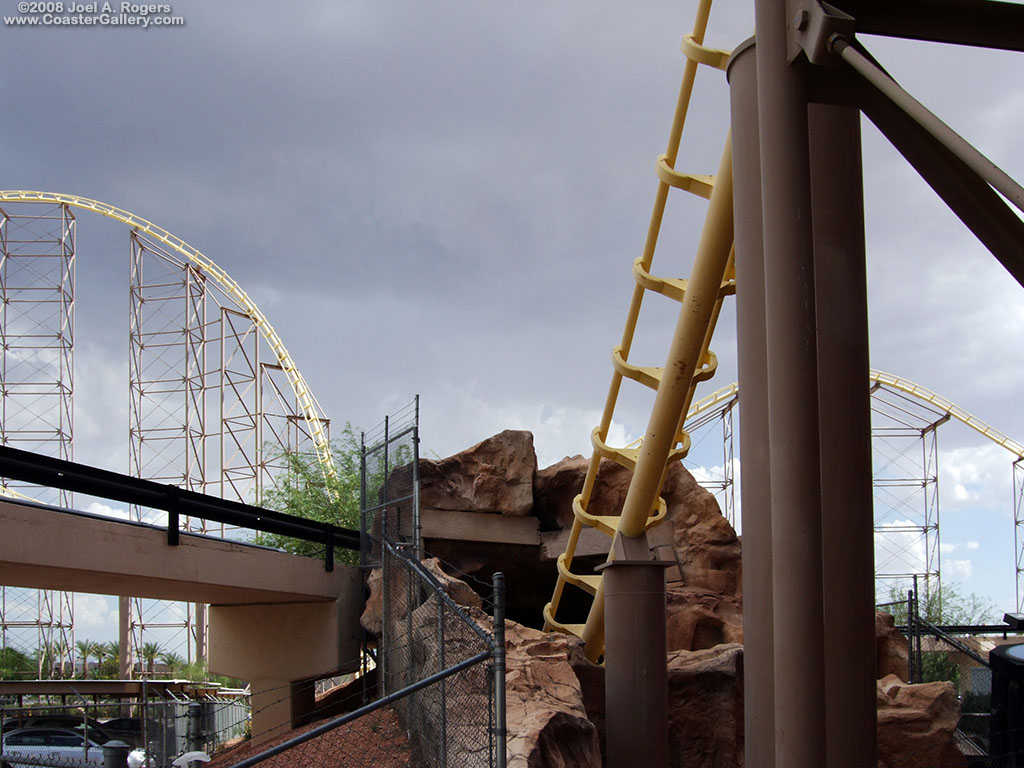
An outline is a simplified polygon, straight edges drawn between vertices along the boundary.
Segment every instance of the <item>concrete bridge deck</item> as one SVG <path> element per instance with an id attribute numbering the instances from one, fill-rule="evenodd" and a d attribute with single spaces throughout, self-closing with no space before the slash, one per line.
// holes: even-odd
<path id="1" fill-rule="evenodd" d="M 0 585 L 231 605 L 335 601 L 357 574 L 344 566 L 327 573 L 321 560 L 300 557 L 262 547 L 241 544 L 213 537 L 181 533 L 179 545 L 169 547 L 165 528 L 0 498 Z"/>
<path id="2" fill-rule="evenodd" d="M 340 565 L 328 572 L 322 561 L 212 537 L 180 533 L 178 545 L 169 546 L 167 529 L 18 501 L 0 499 L 0 585 L 209 603 L 209 670 L 250 681 L 252 692 L 252 734 L 257 743 L 288 722 L 294 723 L 314 707 L 312 686 L 295 686 L 290 696 L 280 692 L 290 684 L 357 668 L 361 641 L 362 579 L 358 568 Z"/>

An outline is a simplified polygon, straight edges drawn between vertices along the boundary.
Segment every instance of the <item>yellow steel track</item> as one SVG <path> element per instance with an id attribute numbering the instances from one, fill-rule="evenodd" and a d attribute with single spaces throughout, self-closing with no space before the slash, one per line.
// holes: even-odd
<path id="1" fill-rule="evenodd" d="M 58 193 L 18 190 L 0 191 L 0 202 L 35 203 L 52 203 L 95 212 L 123 223 L 137 231 L 145 234 L 162 243 L 182 256 L 215 282 L 251 319 L 271 348 L 288 381 L 302 411 L 322 469 L 330 477 L 336 473 L 321 409 L 302 375 L 281 339 L 258 306 L 229 274 L 201 252 L 170 232 L 135 214 L 112 205 L 80 196 Z"/>
<path id="2" fill-rule="evenodd" d="M 992 442 L 1008 451 L 1018 458 L 1024 458 L 1024 445 L 1014 440 L 946 398 L 905 378 L 871 368 L 869 374 L 869 381 L 874 384 L 880 384 L 919 400 L 948 415 L 979 433 Z M 710 411 L 736 397 L 740 392 L 738 382 L 734 382 L 708 395 L 692 405 L 686 416 L 687 421 Z"/>
<path id="3" fill-rule="evenodd" d="M 584 637 L 588 657 L 597 660 L 604 654 L 602 576 L 572 573 L 572 562 L 583 526 L 593 527 L 609 535 L 609 548 L 615 535 L 637 536 L 663 520 L 667 507 L 659 492 L 669 465 L 687 454 L 690 440 L 682 426 L 697 384 L 713 377 L 718 360 L 708 346 L 724 299 L 736 290 L 732 255 L 731 186 L 731 148 L 727 138 L 717 176 L 685 173 L 674 169 L 699 65 L 723 70 L 730 53 L 703 46 L 712 0 L 700 0 L 693 31 L 683 38 L 682 50 L 687 59 L 666 152 L 656 160 L 657 191 L 643 252 L 633 265 L 634 288 L 621 343 L 612 350 L 613 375 L 601 421 L 592 433 L 593 452 L 582 491 L 573 502 L 574 520 L 564 553 L 558 559 L 558 575 L 551 601 L 544 608 L 545 628 Z M 670 189 L 678 189 L 709 200 L 708 213 L 690 280 L 656 276 L 650 272 Z M 654 292 L 681 303 L 680 320 L 665 367 L 638 366 L 629 357 L 645 293 Z M 609 446 L 607 440 L 623 378 L 657 391 L 647 435 L 640 443 L 622 447 Z M 601 459 L 611 459 L 635 472 L 622 514 L 613 517 L 588 513 Z M 556 618 L 566 585 L 581 590 L 593 598 L 586 624 L 568 624 Z"/>
<path id="4" fill-rule="evenodd" d="M 718 362 L 709 345 L 724 298 L 736 292 L 733 257 L 727 245 L 732 243 L 731 150 L 728 137 L 717 176 L 682 173 L 674 168 L 699 66 L 724 69 L 730 53 L 708 48 L 704 44 L 712 0 L 700 0 L 692 33 L 683 37 L 682 50 L 687 59 L 666 153 L 656 160 L 658 186 L 644 249 L 632 268 L 635 284 L 621 343 L 612 350 L 612 379 L 600 424 L 592 432 L 593 451 L 583 488 L 573 503 L 574 520 L 564 552 L 557 560 L 558 576 L 551 600 L 544 608 L 545 628 L 583 637 L 588 658 L 600 660 L 604 652 L 603 581 L 600 575 L 573 573 L 572 565 L 582 526 L 594 527 L 609 536 L 609 560 L 614 558 L 611 544 L 616 536 L 636 537 L 663 520 L 667 510 L 660 491 L 669 465 L 687 455 L 691 443 L 684 427 L 686 421 L 737 395 L 739 387 L 734 383 L 691 405 L 696 385 L 713 377 Z M 690 280 L 653 276 L 651 266 L 670 189 L 679 189 L 710 200 Z M 640 366 L 628 361 L 644 295 L 650 291 L 681 302 L 680 318 L 664 368 Z M 641 440 L 624 447 L 613 447 L 606 443 L 623 379 L 631 380 L 657 391 L 646 435 Z M 872 370 L 870 380 L 916 398 L 960 421 L 1019 457 L 1024 456 L 1024 447 L 942 397 L 908 380 Z M 634 472 L 621 515 L 595 515 L 588 512 L 601 460 L 609 458 Z M 557 618 L 565 587 L 580 589 L 592 598 L 586 624 L 569 623 Z"/>

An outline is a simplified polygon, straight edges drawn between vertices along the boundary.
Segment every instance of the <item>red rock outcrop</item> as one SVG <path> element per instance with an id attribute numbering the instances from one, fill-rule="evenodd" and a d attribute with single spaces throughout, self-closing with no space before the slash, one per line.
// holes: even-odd
<path id="1" fill-rule="evenodd" d="M 909 677 L 908 646 L 907 638 L 895 629 L 893 615 L 882 611 L 875 611 L 876 662 L 877 678 L 881 679 L 889 675 L 894 675 L 900 680 L 906 682 Z"/>
<path id="2" fill-rule="evenodd" d="M 588 718 L 583 702 L 579 681 L 570 662 L 576 640 L 563 635 L 542 632 L 509 622 L 506 627 L 507 655 L 506 695 L 508 731 L 508 764 L 510 768 L 601 768 L 601 756 L 597 728 Z"/>
<path id="3" fill-rule="evenodd" d="M 899 680 L 895 675 L 889 675 L 877 682 L 878 743 L 877 750 L 878 768 L 966 768 L 966 758 L 957 747 L 953 736 L 959 720 L 960 708 L 953 686 L 946 682 L 938 682 L 908 685 Z"/>
<path id="4" fill-rule="evenodd" d="M 663 490 L 667 508 L 667 519 L 661 526 L 671 526 L 671 536 L 658 553 L 661 559 L 676 560 L 681 568 L 683 580 L 688 586 L 706 589 L 720 594 L 740 596 L 742 589 L 740 544 L 735 532 L 722 515 L 714 496 L 700 485 L 679 462 L 670 468 Z M 572 523 L 572 501 L 582 488 L 589 461 L 581 456 L 567 458 L 537 473 L 534 514 L 540 519 L 542 530 L 568 529 Z M 597 515 L 614 515 L 620 513 L 632 475 L 630 470 L 607 460 L 601 463 L 588 511 Z M 649 538 L 663 540 L 658 529 L 651 529 Z"/>
<path id="5" fill-rule="evenodd" d="M 508 734 L 507 752 L 509 768 L 601 768 L 601 758 L 597 727 L 587 717 L 579 680 L 569 659 L 582 659 L 581 640 L 554 633 L 544 633 L 510 621 L 506 623 L 506 714 Z M 449 699 L 449 727 L 456 733 L 460 717 L 477 718 L 486 707 L 487 686 L 484 666 L 479 665 L 461 675 L 473 677 L 469 684 L 449 683 L 450 692 L 458 688 L 458 697 Z M 411 658 L 438 658 L 437 610 L 433 603 L 413 606 L 410 625 Z M 482 599 L 464 582 L 445 573 L 435 557 L 422 562 L 444 588 L 446 593 L 486 630 L 491 631 L 491 618 L 481 610 Z M 433 731 L 441 705 L 437 688 L 428 688 L 396 708 L 407 722 L 415 722 L 429 743 L 441 737 Z M 382 581 L 378 568 L 369 577 L 370 596 L 360 623 L 370 632 L 381 635 Z M 464 738 L 448 741 L 448 758 L 455 764 L 475 762 L 474 754 L 485 746 L 466 742 Z M 452 625 L 446 632 L 446 649 L 451 653 L 459 640 L 453 617 L 447 616 Z M 391 669 L 391 674 L 402 678 L 401 670 Z M 478 727 L 466 731 L 483 734 Z M 399 617 L 409 617 L 408 610 Z"/>
<path id="6" fill-rule="evenodd" d="M 743 647 L 737 644 L 723 644 L 704 650 L 671 652 L 668 657 L 669 713 L 669 739 L 673 765 L 707 768 L 737 768 L 743 765 L 744 733 L 743 692 Z"/>
<path id="7" fill-rule="evenodd" d="M 723 643 L 742 643 L 743 638 L 742 617 L 742 605 L 739 598 L 700 588 L 686 586 L 680 583 L 671 583 L 666 586 L 666 626 L 668 651 L 707 649 Z"/>
<path id="8" fill-rule="evenodd" d="M 482 512 L 519 516 L 529 514 L 533 506 L 533 486 L 537 465 L 532 432 L 506 430 L 450 457 L 438 461 L 426 459 L 420 459 L 420 502 L 422 508 L 429 509 Z"/>
<path id="9" fill-rule="evenodd" d="M 438 558 L 427 558 L 421 562 L 425 569 L 433 575 L 452 599 L 460 605 L 476 609 L 482 608 L 482 598 L 464 582 L 448 575 L 442 568 Z M 361 626 L 375 636 L 381 636 L 383 601 L 383 590 L 382 573 L 380 568 L 375 568 L 370 571 L 367 581 L 369 592 L 360 621 Z"/>

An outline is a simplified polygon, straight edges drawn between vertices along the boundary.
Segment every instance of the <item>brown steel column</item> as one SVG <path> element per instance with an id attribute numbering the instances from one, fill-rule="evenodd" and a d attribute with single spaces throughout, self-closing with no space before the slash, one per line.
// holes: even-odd
<path id="1" fill-rule="evenodd" d="M 828 768 L 872 768 L 875 764 L 876 714 L 873 543 L 873 502 L 870 430 L 868 328 L 859 109 L 814 104 L 809 111 L 818 346 L 822 495 L 822 526 L 825 646 L 833 662 L 826 669 L 825 700 Z"/>
<path id="2" fill-rule="evenodd" d="M 825 686 L 823 618 L 817 354 L 807 108 L 802 68 L 788 65 L 786 54 L 787 13 L 784 0 L 756 0 L 756 49 L 761 160 L 768 368 L 770 473 L 772 530 L 776 766 L 826 766 L 825 716 L 822 701 Z"/>
<path id="3" fill-rule="evenodd" d="M 651 560 L 646 535 L 634 538 L 620 535 L 616 537 L 617 559 L 597 567 L 603 572 L 605 623 L 606 754 L 608 768 L 668 768 L 668 702 L 665 606 L 665 563 Z"/>
<path id="4" fill-rule="evenodd" d="M 775 766 L 771 516 L 768 438 L 768 408 L 761 184 L 755 52 L 752 39 L 735 48 L 727 71 L 731 90 L 737 299 L 738 374 L 740 386 L 742 538 L 743 580 L 745 765 L 771 768 Z"/>

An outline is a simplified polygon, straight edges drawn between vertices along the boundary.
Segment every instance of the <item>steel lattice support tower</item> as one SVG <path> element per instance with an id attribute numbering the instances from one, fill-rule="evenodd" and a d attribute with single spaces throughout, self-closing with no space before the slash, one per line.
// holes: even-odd
<path id="1" fill-rule="evenodd" d="M 702 411 L 694 417 L 686 421 L 684 426 L 695 446 L 705 438 L 703 433 L 717 423 L 720 427 L 722 443 L 722 468 L 720 473 L 714 472 L 714 468 L 704 477 L 697 479 L 700 485 L 714 494 L 718 501 L 722 514 L 735 529 L 738 523 L 735 501 L 735 448 L 734 413 L 739 400 L 738 394 L 734 394 L 711 409 Z"/>
<path id="2" fill-rule="evenodd" d="M 0 403 L 0 443 L 68 460 L 73 459 L 73 434 L 75 263 L 75 218 L 67 205 L 56 205 L 31 214 L 0 209 Z M 28 590 L 0 586 L 0 647 L 12 647 L 22 652 L 41 651 L 35 656 L 39 678 L 63 673 L 74 647 L 73 594 L 54 590 Z M 1 482 L 3 486 L 65 508 L 71 504 L 70 493 Z"/>
<path id="3" fill-rule="evenodd" d="M 206 492 L 206 316 L 207 294 L 205 280 L 196 268 L 133 231 L 131 238 L 129 344 L 129 472 L 134 476 L 166 483 L 199 492 Z M 203 642 L 195 642 L 197 608 L 187 604 L 137 598 L 121 598 L 121 645 L 130 649 L 121 670 L 130 675 L 135 663 L 142 658 L 147 633 L 157 629 L 174 637 L 168 650 L 184 648 L 186 661 L 193 662 L 193 648 L 201 658 Z M 132 516 L 139 521 L 165 523 L 164 513 L 133 507 Z M 204 532 L 202 523 L 185 518 L 184 529 Z"/>
<path id="4" fill-rule="evenodd" d="M 1021 530 L 1024 525 L 1024 511 L 1022 507 L 1024 503 L 1024 458 L 1018 458 L 1012 463 L 1013 487 L 1014 533 L 1015 545 L 1016 607 L 1019 612 L 1024 604 L 1024 564 L 1024 535 Z"/>
<path id="5" fill-rule="evenodd" d="M 274 482 L 281 450 L 310 450 L 313 444 L 301 407 L 281 365 L 263 361 L 261 348 L 265 343 L 253 317 L 209 280 L 200 268 L 167 251 L 151 239 L 133 231 L 131 239 L 130 362 L 130 471 L 132 475 L 248 503 L 261 503 L 265 489 Z M 206 642 L 205 606 L 135 598 L 122 602 L 122 639 L 132 647 L 131 658 L 137 662 L 148 637 L 172 635 L 173 639 L 164 650 L 183 651 L 188 662 L 204 658 Z M 220 525 L 211 528 L 204 521 L 183 518 L 183 529 L 227 537 L 246 537 L 248 533 Z M 137 508 L 132 514 L 140 521 L 166 523 L 165 513 Z"/>
<path id="6" fill-rule="evenodd" d="M 884 584 L 901 590 L 916 576 L 923 580 L 925 592 L 941 588 L 941 567 L 937 428 L 950 419 L 950 415 L 914 400 L 879 383 L 873 387 L 871 400 L 876 559 L 876 590 Z"/>

